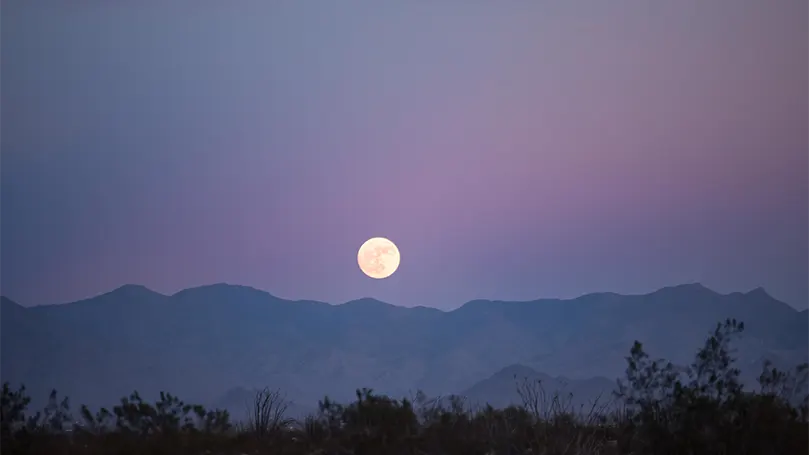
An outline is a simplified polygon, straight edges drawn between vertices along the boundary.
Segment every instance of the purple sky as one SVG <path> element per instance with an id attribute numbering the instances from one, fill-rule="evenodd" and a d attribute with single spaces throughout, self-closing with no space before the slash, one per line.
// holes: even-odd
<path id="1" fill-rule="evenodd" d="M 802 309 L 807 306 L 809 208 L 808 13 L 806 0 L 548 1 L 307 1 L 9 1 L 2 3 L 2 293 L 24 304 L 58 303 L 96 295 L 128 282 L 166 293 L 219 281 L 253 286 L 282 297 L 340 302 L 369 295 L 395 304 L 451 308 L 473 298 L 514 299 L 576 296 L 593 291 L 642 292 L 695 280 L 719 291 L 744 291 L 763 285 L 772 295 Z M 356 249 L 371 236 L 387 236 L 402 252 L 402 266 L 389 280 L 373 280 L 362 275 L 356 263 Z"/>

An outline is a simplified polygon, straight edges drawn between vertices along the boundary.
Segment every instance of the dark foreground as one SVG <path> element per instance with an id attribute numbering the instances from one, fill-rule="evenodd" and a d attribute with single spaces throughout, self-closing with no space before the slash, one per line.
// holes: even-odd
<path id="1" fill-rule="evenodd" d="M 637 341 L 627 358 L 627 371 L 610 403 L 594 404 L 590 410 L 571 409 L 564 397 L 545 395 L 540 383 L 516 382 L 524 405 L 500 409 L 468 409 L 461 398 L 429 399 L 420 394 L 413 399 L 397 400 L 365 390 L 357 391 L 357 400 L 344 406 L 324 398 L 318 414 L 301 421 L 285 420 L 283 396 L 269 389 L 257 392 L 245 424 L 234 424 L 227 413 L 187 404 L 166 393 L 155 403 L 147 403 L 135 392 L 111 410 L 92 411 L 83 406 L 73 415 L 67 399 L 60 400 L 54 390 L 44 411 L 30 413 L 24 387 L 14 390 L 6 382 L 2 391 L 2 454 L 224 454 L 355 455 L 620 454 L 809 454 L 809 426 L 806 390 L 807 364 L 785 373 L 765 365 L 756 391 L 743 391 L 731 356 L 730 341 L 743 330 L 743 324 L 728 320 L 716 328 L 687 370 L 678 369 L 666 361 L 652 360 Z"/>

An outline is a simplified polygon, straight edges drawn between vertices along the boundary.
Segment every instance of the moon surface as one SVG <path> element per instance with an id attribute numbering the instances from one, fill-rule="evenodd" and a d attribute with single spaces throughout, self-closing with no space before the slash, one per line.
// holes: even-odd
<path id="1" fill-rule="evenodd" d="M 396 245 L 388 239 L 383 237 L 375 237 L 368 240 L 361 245 L 358 254 L 358 264 L 363 273 L 372 278 L 377 279 L 382 279 L 391 276 L 397 269 L 400 263 L 400 254 Z"/>

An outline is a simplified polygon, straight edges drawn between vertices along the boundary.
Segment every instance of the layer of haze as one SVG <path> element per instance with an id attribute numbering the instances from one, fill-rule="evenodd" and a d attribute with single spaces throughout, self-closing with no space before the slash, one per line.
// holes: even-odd
<path id="1" fill-rule="evenodd" d="M 673 284 L 700 282 L 719 291 L 744 291 L 759 286 L 796 307 L 807 307 L 808 147 L 807 6 L 806 0 L 417 2 L 340 1 L 138 2 L 16 0 L 2 3 L 2 293 L 24 304 L 57 303 L 92 296 L 128 282 L 166 293 L 216 281 L 250 285 L 283 297 L 338 302 L 369 295 L 396 304 L 452 308 L 472 298 L 515 299 L 576 296 L 591 291 L 642 292 Z M 399 272 L 387 280 L 370 280 L 356 267 L 356 248 L 372 236 L 390 237 L 403 252 Z"/>

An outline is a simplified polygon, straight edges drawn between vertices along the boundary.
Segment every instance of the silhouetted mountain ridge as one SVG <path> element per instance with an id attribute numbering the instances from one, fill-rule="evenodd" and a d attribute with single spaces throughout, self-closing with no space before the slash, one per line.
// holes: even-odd
<path id="1" fill-rule="evenodd" d="M 458 393 L 510 365 L 518 364 L 557 378 L 563 376 L 575 381 L 598 376 L 613 378 L 623 374 L 625 357 L 634 339 L 641 340 L 653 356 L 686 364 L 716 323 L 729 317 L 744 321 L 748 329 L 740 345 L 741 365 L 754 365 L 758 359 L 776 356 L 787 365 L 806 360 L 809 322 L 794 309 L 759 290 L 742 293 L 720 294 L 697 284 L 669 287 L 644 295 L 593 293 L 573 299 L 542 299 L 524 302 L 474 300 L 450 312 L 425 307 L 405 308 L 367 297 L 336 305 L 307 300 L 289 301 L 253 288 L 222 283 L 188 289 L 167 296 L 136 285 L 127 285 L 96 297 L 66 304 L 24 307 L 2 298 L 0 371 L 4 380 L 26 384 L 35 396 L 55 387 L 81 402 L 106 405 L 136 389 L 148 395 L 163 389 L 206 404 L 236 387 L 251 389 L 268 386 L 284 389 L 294 401 L 310 407 L 326 394 L 338 399 L 352 398 L 355 388 L 366 387 L 401 396 L 421 388 L 430 395 Z"/>
<path id="2" fill-rule="evenodd" d="M 338 305 L 345 306 L 351 306 L 374 307 L 384 307 L 382 308 L 396 306 L 373 298 L 367 297 L 362 298 L 348 301 Z"/>
<path id="3" fill-rule="evenodd" d="M 233 299 L 262 299 L 268 302 L 281 301 L 281 300 L 269 293 L 249 286 L 237 285 L 225 283 L 215 283 L 186 289 L 179 291 L 171 295 L 172 299 L 188 300 L 199 299 L 225 301 Z"/>
<path id="4" fill-rule="evenodd" d="M 6 311 L 13 312 L 24 312 L 25 308 L 12 300 L 4 296 L 0 296 L 0 317 L 2 317 L 2 312 Z"/>
<path id="5" fill-rule="evenodd" d="M 708 288 L 701 283 L 697 282 L 692 283 L 688 283 L 672 286 L 664 287 L 652 293 L 685 293 L 691 295 L 699 293 L 713 296 L 721 294 Z"/>

